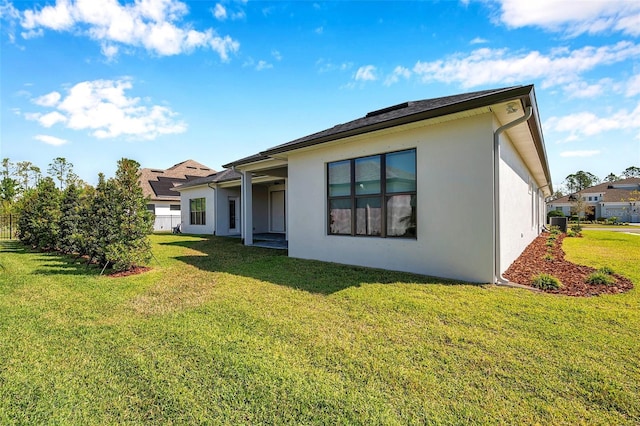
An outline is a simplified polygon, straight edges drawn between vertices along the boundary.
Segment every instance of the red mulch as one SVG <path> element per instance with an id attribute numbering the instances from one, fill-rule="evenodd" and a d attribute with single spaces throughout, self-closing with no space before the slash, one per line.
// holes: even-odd
<path id="1" fill-rule="evenodd" d="M 114 278 L 123 277 L 145 273 L 152 269 L 149 267 L 143 267 L 139 266 L 132 269 L 125 271 L 115 272 L 108 274 L 108 276 Z"/>
<path id="2" fill-rule="evenodd" d="M 566 295 L 587 297 L 603 294 L 614 294 L 626 292 L 633 288 L 632 282 L 628 279 L 616 274 L 612 274 L 616 281 L 615 285 L 592 285 L 585 282 L 588 275 L 597 270 L 590 267 L 575 264 L 565 260 L 565 255 L 562 249 L 562 241 L 567 235 L 559 234 L 551 250 L 545 245 L 550 234 L 545 232 L 540 235 L 533 241 L 507 270 L 503 276 L 513 282 L 524 285 L 531 285 L 531 278 L 540 273 L 547 273 L 559 279 L 564 286 L 558 290 L 543 290 L 546 292 Z M 549 251 L 553 256 L 553 260 L 545 260 L 545 256 Z"/>

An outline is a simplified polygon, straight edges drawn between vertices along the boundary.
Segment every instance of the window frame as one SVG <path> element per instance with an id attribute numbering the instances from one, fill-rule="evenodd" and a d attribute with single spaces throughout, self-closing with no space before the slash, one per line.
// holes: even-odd
<path id="1" fill-rule="evenodd" d="M 417 171 L 417 147 L 366 155 L 358 157 L 327 162 L 325 166 L 326 174 L 325 180 L 326 184 L 326 230 L 328 236 L 344 236 L 378 238 L 407 239 L 417 240 L 417 190 L 418 182 Z M 387 204 L 393 196 L 411 196 L 415 203 L 415 230 L 414 235 L 388 235 L 389 218 Z M 388 156 L 404 152 L 413 152 L 413 165 L 415 172 L 415 185 L 413 191 L 387 191 L 387 170 Z M 380 166 L 380 192 L 372 194 L 356 194 L 356 161 L 373 157 L 378 157 Z M 357 200 L 377 197 L 380 201 L 380 233 L 375 235 L 365 234 L 358 234 Z M 330 169 L 332 164 L 340 163 L 349 161 L 350 187 L 349 195 L 330 196 Z M 331 205 L 333 200 L 350 200 L 350 233 L 331 232 Z"/>
<path id="2" fill-rule="evenodd" d="M 189 199 L 189 209 L 190 225 L 206 225 L 206 198 L 202 197 L 197 198 Z M 200 204 L 201 209 L 198 209 L 198 204 Z M 196 208 L 194 211 L 194 203 Z"/>

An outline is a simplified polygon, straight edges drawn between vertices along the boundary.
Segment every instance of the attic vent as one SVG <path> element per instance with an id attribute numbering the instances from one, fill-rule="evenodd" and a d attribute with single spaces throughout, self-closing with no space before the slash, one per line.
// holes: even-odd
<path id="1" fill-rule="evenodd" d="M 405 108 L 409 106 L 409 102 L 405 102 L 400 104 L 377 110 L 367 113 L 366 118 L 371 117 L 383 114 L 389 112 Z"/>
<path id="2" fill-rule="evenodd" d="M 186 166 L 186 168 L 191 169 L 197 169 L 197 167 L 191 166 Z"/>
<path id="3" fill-rule="evenodd" d="M 164 173 L 164 170 L 152 169 L 151 172 L 156 173 Z"/>
<path id="4" fill-rule="evenodd" d="M 608 184 L 607 189 L 612 189 L 615 187 L 613 185 L 609 185 Z"/>

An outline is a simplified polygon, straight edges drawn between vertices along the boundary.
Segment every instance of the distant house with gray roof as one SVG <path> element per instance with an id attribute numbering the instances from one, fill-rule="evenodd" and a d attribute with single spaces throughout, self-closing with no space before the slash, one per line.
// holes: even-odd
<path id="1" fill-rule="evenodd" d="M 193 160 L 186 160 L 166 169 L 141 168 L 139 172 L 140 174 L 139 182 L 144 195 L 148 200 L 147 208 L 155 215 L 154 231 L 169 231 L 181 222 L 181 207 L 179 194 L 171 190 L 172 188 L 215 173 L 214 170 Z"/>
<path id="2" fill-rule="evenodd" d="M 611 218 L 616 217 L 618 221 L 636 223 L 640 222 L 640 200 L 637 199 L 640 195 L 640 178 L 628 178 L 612 182 L 605 182 L 582 190 L 577 193 L 564 196 L 547 202 L 547 212 L 554 210 L 562 212 L 566 216 L 572 215 L 576 197 L 580 197 L 588 208 L 586 213 L 582 212 L 581 215 L 587 219 L 592 220 L 600 218 Z"/>

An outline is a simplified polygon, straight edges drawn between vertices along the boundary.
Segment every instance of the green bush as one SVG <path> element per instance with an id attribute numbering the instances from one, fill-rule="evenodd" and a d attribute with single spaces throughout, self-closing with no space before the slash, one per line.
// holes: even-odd
<path id="1" fill-rule="evenodd" d="M 574 233 L 579 234 L 582 230 L 582 226 L 578 225 L 574 225 L 570 228 Z"/>
<path id="2" fill-rule="evenodd" d="M 561 288 L 562 284 L 559 279 L 549 274 L 541 273 L 536 275 L 532 278 L 531 285 L 536 288 L 544 290 L 555 290 Z"/>
<path id="3" fill-rule="evenodd" d="M 593 285 L 612 285 L 615 283 L 615 279 L 610 275 L 603 272 L 597 271 L 590 274 L 586 279 L 586 283 Z"/>
<path id="4" fill-rule="evenodd" d="M 607 266 L 604 266 L 600 268 L 599 267 L 597 271 L 604 274 L 609 275 L 610 275 L 614 274 L 614 270 L 611 268 Z"/>
<path id="5" fill-rule="evenodd" d="M 553 240 L 547 240 L 545 244 L 546 244 L 547 247 L 553 247 L 555 245 L 555 241 Z"/>
<path id="6" fill-rule="evenodd" d="M 550 227 L 550 231 L 551 235 L 557 236 L 558 235 L 561 233 L 560 227 L 555 225 Z"/>
<path id="7" fill-rule="evenodd" d="M 562 211 L 552 210 L 547 213 L 547 218 L 556 217 L 565 217 L 565 215 Z"/>
<path id="8" fill-rule="evenodd" d="M 546 253 L 543 258 L 543 259 L 547 261 L 551 261 L 555 259 L 555 257 L 550 253 Z"/>

